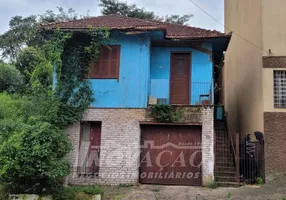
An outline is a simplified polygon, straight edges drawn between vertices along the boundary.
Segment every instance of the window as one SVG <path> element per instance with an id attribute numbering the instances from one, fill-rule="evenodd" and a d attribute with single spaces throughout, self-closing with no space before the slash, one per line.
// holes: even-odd
<path id="1" fill-rule="evenodd" d="M 79 175 L 85 175 L 98 176 L 99 168 L 100 147 L 101 137 L 101 123 L 99 122 L 82 122 L 81 125 L 80 138 L 79 151 L 78 172 Z"/>
<path id="2" fill-rule="evenodd" d="M 120 46 L 118 45 L 111 45 L 109 46 L 102 46 L 100 49 L 100 53 L 98 61 L 92 66 L 89 74 L 89 78 L 98 78 L 105 79 L 103 78 L 110 79 L 118 79 L 119 77 L 120 54 Z"/>
<path id="3" fill-rule="evenodd" d="M 281 71 L 283 70 L 276 71 L 275 69 L 274 74 L 274 107 L 277 108 L 286 108 L 286 71 Z"/>

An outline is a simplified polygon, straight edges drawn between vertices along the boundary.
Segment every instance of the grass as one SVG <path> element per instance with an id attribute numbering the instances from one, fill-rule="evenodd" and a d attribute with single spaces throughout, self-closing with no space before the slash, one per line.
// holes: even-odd
<path id="1" fill-rule="evenodd" d="M 150 190 L 153 192 L 159 192 L 161 190 L 159 188 L 155 188 Z"/>

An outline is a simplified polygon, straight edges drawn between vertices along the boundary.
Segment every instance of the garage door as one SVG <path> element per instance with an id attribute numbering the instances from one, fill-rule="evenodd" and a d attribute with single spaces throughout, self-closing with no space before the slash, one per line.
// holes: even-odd
<path id="1" fill-rule="evenodd" d="M 201 149 L 201 126 L 180 126 L 158 125 L 141 125 L 141 144 L 140 167 L 140 183 L 149 184 L 159 184 L 182 185 L 188 185 L 197 186 L 201 185 L 201 162 L 202 158 Z"/>

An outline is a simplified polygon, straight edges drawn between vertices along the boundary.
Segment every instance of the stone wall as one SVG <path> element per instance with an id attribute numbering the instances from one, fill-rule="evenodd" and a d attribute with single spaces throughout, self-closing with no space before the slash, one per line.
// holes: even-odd
<path id="1" fill-rule="evenodd" d="M 73 145 L 73 150 L 70 155 L 70 159 L 72 167 L 68 182 L 72 184 L 107 184 L 116 185 L 124 183 L 127 184 L 134 184 L 138 183 L 139 173 L 140 137 L 140 121 L 151 120 L 147 117 L 147 109 L 89 109 L 85 114 L 82 121 L 98 121 L 102 122 L 101 132 L 101 145 L 99 167 L 99 177 L 90 177 L 78 176 L 77 171 L 78 159 L 79 155 L 78 151 L 80 142 L 80 123 L 72 125 L 66 128 Z M 211 107 L 201 108 L 202 138 L 202 169 L 203 183 L 204 185 L 213 180 L 214 176 L 214 140 L 213 117 L 213 108 Z"/>

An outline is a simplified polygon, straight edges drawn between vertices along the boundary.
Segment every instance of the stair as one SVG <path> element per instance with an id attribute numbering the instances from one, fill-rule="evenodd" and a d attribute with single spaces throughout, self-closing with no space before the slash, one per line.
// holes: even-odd
<path id="1" fill-rule="evenodd" d="M 219 186 L 228 187 L 238 187 L 239 185 L 236 180 L 236 176 L 235 159 L 232 148 L 231 143 L 227 130 L 226 122 L 224 121 L 216 121 L 215 123 L 216 143 L 216 147 L 215 145 L 216 150 L 215 159 L 216 164 L 215 167 L 215 180 Z"/>

